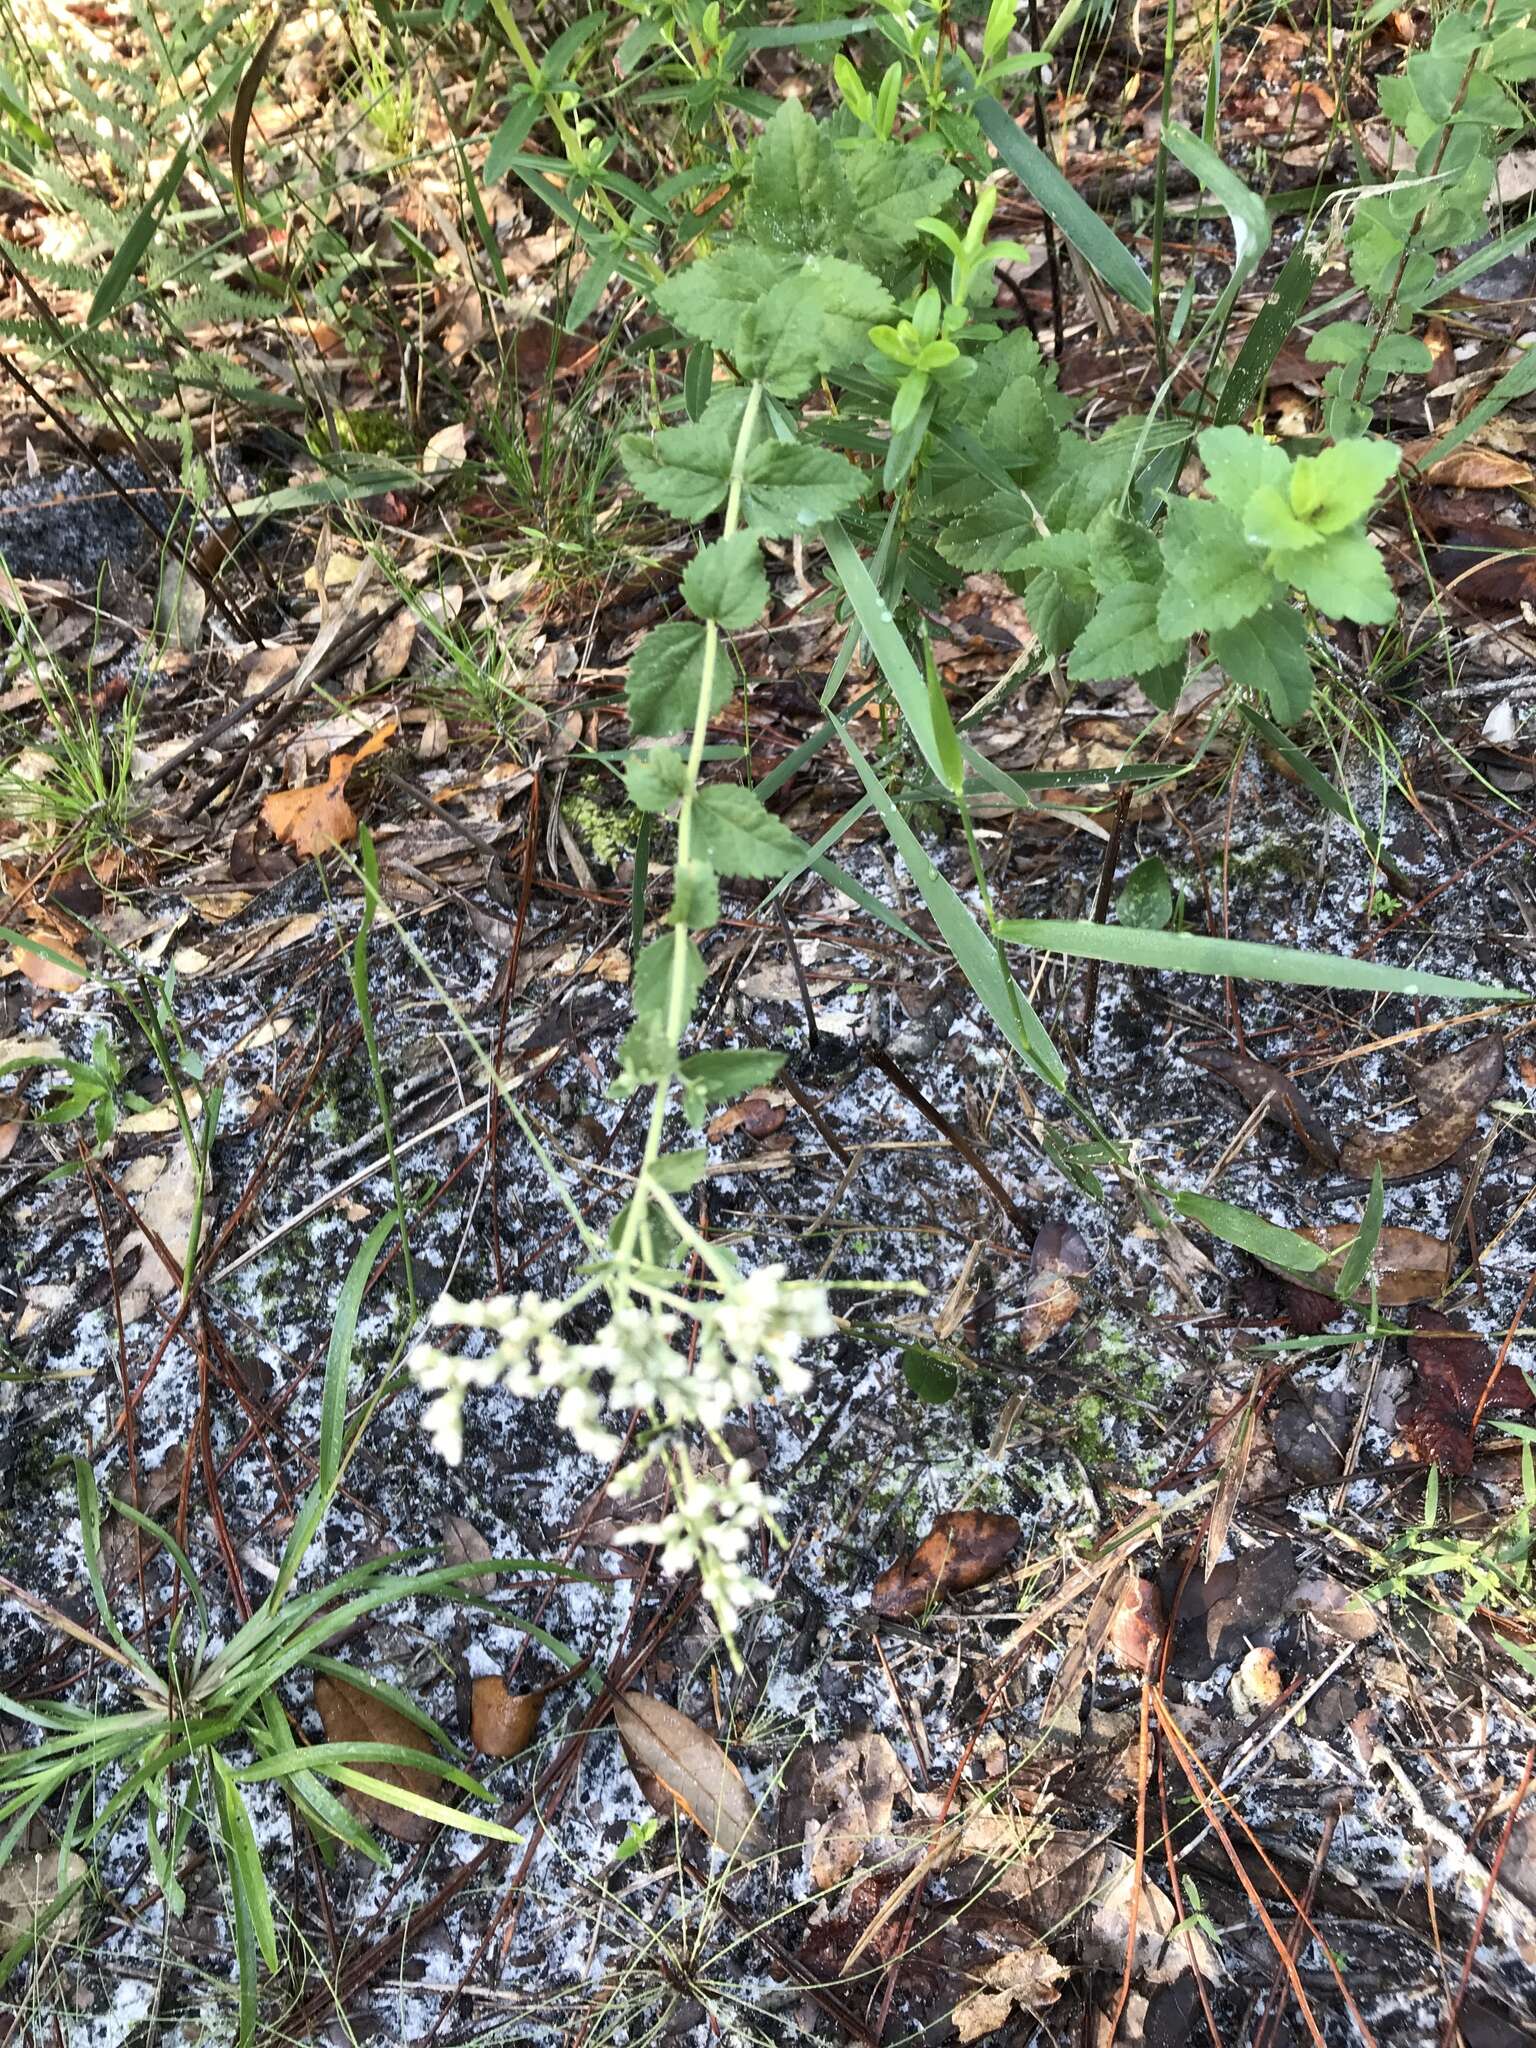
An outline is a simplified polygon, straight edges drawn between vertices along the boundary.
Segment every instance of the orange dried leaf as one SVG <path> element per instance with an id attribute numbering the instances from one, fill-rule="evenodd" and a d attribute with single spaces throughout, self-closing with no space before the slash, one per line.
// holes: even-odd
<path id="1" fill-rule="evenodd" d="M 543 1697 L 542 1692 L 513 1695 L 499 1674 L 474 1678 L 471 1690 L 471 1739 L 476 1749 L 484 1755 L 504 1759 L 516 1757 L 528 1747 L 535 1733 Z"/>
<path id="2" fill-rule="evenodd" d="M 1019 1522 L 1011 1515 L 962 1510 L 941 1515 L 911 1557 L 899 1561 L 876 1579 L 870 1600 L 874 1612 L 888 1619 L 919 1614 L 936 1598 L 979 1586 L 1001 1571 L 1019 1535 Z"/>
<path id="3" fill-rule="evenodd" d="M 332 757 L 325 782 L 271 793 L 263 802 L 261 816 L 276 838 L 305 858 L 350 842 L 357 836 L 358 820 L 346 797 L 346 783 L 355 766 L 383 748 L 396 731 L 398 722 L 392 718 L 353 752 L 340 752 Z"/>

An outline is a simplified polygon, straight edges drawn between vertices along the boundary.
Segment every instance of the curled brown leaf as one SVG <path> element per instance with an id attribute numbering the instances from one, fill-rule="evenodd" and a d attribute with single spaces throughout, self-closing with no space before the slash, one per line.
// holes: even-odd
<path id="1" fill-rule="evenodd" d="M 471 1687 L 471 1741 L 481 1754 L 501 1759 L 515 1758 L 528 1747 L 534 1736 L 544 1695 L 542 1691 L 523 1694 L 512 1694 L 500 1674 L 476 1677 Z"/>
<path id="2" fill-rule="evenodd" d="M 1222 1048 L 1186 1050 L 1184 1057 L 1217 1077 L 1253 1109 L 1263 1104 L 1266 1118 L 1292 1132 L 1315 1162 L 1331 1170 L 1339 1164 L 1338 1147 L 1326 1124 L 1291 1077 L 1276 1068 L 1245 1054 Z"/>
<path id="3" fill-rule="evenodd" d="M 614 1720 L 628 1760 L 644 1795 L 664 1816 L 677 1807 L 708 1835 L 713 1844 L 728 1856 L 762 1854 L 766 1845 L 753 1798 L 739 1771 L 713 1737 L 677 1710 L 647 1694 L 632 1690 L 614 1702 Z"/>
<path id="4" fill-rule="evenodd" d="M 1092 1256 L 1080 1234 L 1070 1226 L 1050 1221 L 1037 1234 L 1032 1252 L 1019 1329 L 1019 1349 L 1026 1356 L 1038 1349 L 1070 1321 L 1080 1304 L 1081 1294 L 1073 1282 L 1086 1276 L 1092 1270 Z"/>
<path id="5" fill-rule="evenodd" d="M 1409 1179 L 1430 1172 L 1451 1161 L 1472 1137 L 1480 1114 L 1504 1078 L 1505 1042 L 1497 1032 L 1420 1070 L 1413 1085 L 1425 1114 L 1399 1130 L 1383 1132 L 1364 1127 L 1353 1131 L 1341 1149 L 1340 1164 L 1357 1178 L 1369 1179 L 1378 1165 L 1385 1180 Z"/>
<path id="6" fill-rule="evenodd" d="M 1372 1280 L 1381 1306 L 1394 1307 L 1433 1300 L 1444 1292 L 1449 1282 L 1450 1248 L 1446 1241 L 1409 1227 L 1383 1227 L 1371 1263 L 1371 1275 L 1352 1298 L 1356 1306 L 1370 1305 Z M 1301 1230 L 1298 1234 L 1330 1253 L 1327 1263 L 1308 1276 L 1289 1275 L 1294 1284 L 1323 1295 L 1334 1294 L 1346 1258 L 1359 1233 L 1359 1225 L 1348 1223 Z"/>
<path id="7" fill-rule="evenodd" d="M 911 1556 L 900 1560 L 877 1578 L 870 1598 L 873 1611 L 884 1618 L 900 1618 L 919 1613 L 940 1597 L 970 1589 L 998 1575 L 1018 1538 L 1020 1525 L 1014 1516 L 970 1510 L 942 1514 Z"/>
<path id="8" fill-rule="evenodd" d="M 318 1674 L 314 1683 L 314 1699 L 328 1742 L 381 1742 L 431 1755 L 431 1744 L 426 1734 L 396 1708 L 373 1693 L 328 1674 Z M 361 1819 L 397 1840 L 417 1844 L 431 1840 L 437 1832 L 437 1823 L 381 1797 L 349 1788 L 344 1795 Z M 435 1774 L 412 1766 L 373 1762 L 359 1767 L 376 1780 L 425 1797 L 436 1797 L 438 1786 Z"/>

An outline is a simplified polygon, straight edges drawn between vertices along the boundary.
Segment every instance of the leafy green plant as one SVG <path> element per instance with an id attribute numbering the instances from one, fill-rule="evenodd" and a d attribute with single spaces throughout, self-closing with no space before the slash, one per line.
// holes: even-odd
<path id="1" fill-rule="evenodd" d="M 1455 284 L 1498 258 L 1497 244 L 1458 268 L 1458 278 L 1441 276 L 1437 259 L 1444 250 L 1486 240 L 1486 211 L 1500 155 L 1530 126 L 1530 113 L 1517 88 L 1536 77 L 1536 13 L 1526 0 L 1483 0 L 1483 4 L 1449 10 L 1437 21 L 1428 49 L 1409 52 L 1399 73 L 1379 82 L 1380 106 L 1394 133 L 1393 157 L 1404 162 L 1396 177 L 1357 200 L 1345 237 L 1352 276 L 1372 306 L 1373 321 L 1339 320 L 1323 328 L 1307 347 L 1311 359 L 1331 365 L 1324 382 L 1329 432 L 1340 437 L 1362 433 L 1390 376 L 1430 369 L 1429 348 L 1408 330 Z M 1372 22 L 1388 10 L 1384 5 L 1371 9 Z"/>
<path id="2" fill-rule="evenodd" d="M 373 1264 L 398 1219 L 391 1213 L 369 1234 L 340 1293 L 325 1374 L 318 1477 L 302 1502 L 268 1595 L 225 1645 L 215 1648 L 208 1602 L 191 1560 L 167 1531 L 125 1501 L 115 1507 L 141 1537 L 165 1550 L 184 1587 L 156 1656 L 126 1633 L 115 1616 L 101 1570 L 102 1503 L 88 1462 L 75 1461 L 82 1557 L 99 1627 L 88 1627 L 4 1580 L 4 1591 L 105 1661 L 135 1703 L 117 1708 L 31 1703 L 0 1695 L 0 1712 L 41 1739 L 0 1756 L 0 1865 L 44 1807 L 63 1802 L 61 1890 L 0 1959 L 2 1985 L 90 1880 L 72 1861 L 105 1844 L 141 1803 L 154 1876 L 173 1914 L 186 1907 L 176 1868 L 193 1825 L 200 1825 L 219 1853 L 228 1886 L 239 1978 L 240 2042 L 255 2038 L 261 1963 L 274 1973 L 281 1965 L 276 1923 L 244 1788 L 267 1781 L 278 1784 L 324 1848 L 345 1844 L 379 1864 L 387 1852 L 332 1788 L 358 1793 L 428 1820 L 507 1842 L 518 1838 L 498 1822 L 426 1796 L 377 1770 L 401 1765 L 484 1801 L 490 1796 L 476 1779 L 432 1750 L 374 1741 L 297 1742 L 275 1688 L 298 1668 L 336 1675 L 423 1731 L 445 1753 L 454 1748 L 442 1729 L 398 1688 L 326 1656 L 324 1647 L 347 1628 L 402 1600 L 430 1596 L 466 1598 L 466 1582 L 487 1571 L 561 1571 L 537 1560 L 473 1561 L 416 1571 L 397 1555 L 376 1558 L 301 1592 L 297 1583 L 379 1396 L 367 1404 L 349 1439 L 344 1423 L 356 1317 Z M 575 1656 L 540 1634 L 570 1664 Z"/>

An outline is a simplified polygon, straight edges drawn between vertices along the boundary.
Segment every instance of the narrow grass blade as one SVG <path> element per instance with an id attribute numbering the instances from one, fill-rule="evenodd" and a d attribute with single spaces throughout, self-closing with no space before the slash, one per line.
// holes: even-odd
<path id="1" fill-rule="evenodd" d="M 1052 919 L 1001 920 L 998 933 L 1006 941 L 1074 957 L 1160 971 L 1281 982 L 1285 984 L 1458 1000 L 1530 1002 L 1525 992 L 1383 965 L 1368 960 L 1298 951 L 1266 944 Z"/>
<path id="2" fill-rule="evenodd" d="M 1529 395 L 1536 387 L 1536 347 L 1532 347 L 1498 381 L 1487 395 L 1441 440 L 1422 457 L 1422 466 L 1441 460 L 1517 399 Z"/>
<path id="3" fill-rule="evenodd" d="M 1214 424 L 1231 424 L 1243 421 L 1263 390 L 1269 371 L 1302 313 L 1317 275 L 1317 264 L 1303 247 L 1287 258 L 1268 301 L 1261 308 L 1223 382 L 1214 417 Z"/>
<path id="4" fill-rule="evenodd" d="M 893 694 L 928 766 L 942 786 L 949 787 L 949 774 L 943 747 L 935 725 L 928 686 L 901 633 L 852 541 L 838 522 L 828 520 L 818 532 L 861 631 Z"/>
<path id="5" fill-rule="evenodd" d="M 443 1804 L 345 1765 L 338 1765 L 330 1775 L 347 1787 L 447 1827 L 484 1836 L 516 1846 L 524 1839 L 500 1823 Z M 420 1765 L 422 1758 L 411 1751 L 413 1761 Z"/>
<path id="6" fill-rule="evenodd" d="M 1234 238 L 1234 268 L 1227 290 L 1237 287 L 1252 273 L 1269 242 L 1272 228 L 1264 201 L 1238 178 L 1208 144 L 1179 122 L 1170 120 L 1163 125 L 1162 138 L 1170 152 L 1192 173 L 1221 206 L 1232 223 Z"/>
<path id="7" fill-rule="evenodd" d="M 1274 1224 L 1238 1206 L 1210 1196 L 1181 1192 L 1172 1196 L 1172 1205 L 1180 1215 L 1192 1220 L 1217 1237 L 1271 1265 L 1297 1273 L 1313 1273 L 1327 1262 L 1328 1252 L 1292 1230 Z"/>
<path id="8" fill-rule="evenodd" d="M 1345 1258 L 1337 1280 L 1336 1291 L 1341 1302 L 1349 1302 L 1365 1281 L 1381 1234 L 1384 1210 L 1384 1188 L 1382 1168 L 1379 1161 L 1375 1164 L 1359 1234 Z"/>
<path id="9" fill-rule="evenodd" d="M 232 1772 L 217 1751 L 209 1752 L 214 1772 L 224 1845 L 229 1858 L 231 1882 L 240 1888 L 259 1949 L 270 1971 L 276 1972 L 279 1958 L 270 1896 L 262 1868 L 256 1836 L 242 1792 Z"/>
<path id="10" fill-rule="evenodd" d="M 283 15 L 279 13 L 245 69 L 233 104 L 228 141 L 229 171 L 237 208 L 243 223 L 248 216 L 246 154 L 249 124 L 266 65 L 283 27 Z"/>
<path id="11" fill-rule="evenodd" d="M 1062 1094 L 1068 1093 L 1068 1077 L 1058 1052 L 1026 997 L 1009 978 L 989 938 L 947 879 L 939 872 L 847 730 L 831 715 L 857 773 L 905 862 L 954 959 L 1009 1043 L 1038 1077 Z"/>
<path id="12" fill-rule="evenodd" d="M 1055 225 L 1106 285 L 1139 311 L 1149 315 L 1153 309 L 1150 280 L 1127 248 L 1076 192 L 1057 166 L 1027 137 L 996 99 L 983 94 L 973 104 L 977 119 L 1005 166 L 1015 174 Z"/>
<path id="13" fill-rule="evenodd" d="M 1242 718 L 1263 742 L 1281 757 L 1289 768 L 1325 808 L 1357 830 L 1363 831 L 1352 803 L 1316 766 L 1309 757 L 1280 727 L 1252 706 L 1243 703 L 1238 708 Z"/>
<path id="14" fill-rule="evenodd" d="M 87 327 L 94 328 L 110 314 L 122 297 L 155 235 L 161 214 L 179 185 L 188 163 L 191 147 L 190 140 L 182 143 L 167 169 L 130 225 L 92 299 L 87 318 Z"/>
<path id="15" fill-rule="evenodd" d="M 339 1296 L 328 1349 L 323 1396 L 319 1463 L 320 1485 L 324 1490 L 334 1483 L 341 1466 L 347 1392 L 357 1320 L 366 1286 L 382 1247 L 400 1220 L 393 1209 L 375 1225 L 354 1259 Z"/>

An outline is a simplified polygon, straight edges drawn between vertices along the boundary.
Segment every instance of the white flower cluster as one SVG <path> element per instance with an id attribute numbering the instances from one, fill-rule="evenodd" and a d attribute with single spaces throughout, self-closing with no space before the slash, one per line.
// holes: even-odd
<path id="1" fill-rule="evenodd" d="M 422 1416 L 439 1452 L 453 1465 L 462 1459 L 462 1405 L 469 1390 L 500 1384 L 523 1399 L 558 1391 L 557 1419 L 584 1451 L 610 1459 L 623 1441 L 604 1421 L 601 1381 L 607 1379 L 607 1402 L 614 1410 L 645 1411 L 672 1432 L 691 1426 L 717 1435 L 730 1413 L 764 1397 L 764 1373 L 783 1394 L 800 1395 L 811 1382 L 799 1355 L 804 1342 L 831 1333 L 834 1323 L 823 1289 L 788 1282 L 783 1265 L 770 1265 L 743 1276 L 728 1267 L 719 1275 L 719 1295 L 687 1307 L 696 1331 L 689 1351 L 677 1347 L 684 1318 L 666 1301 L 647 1294 L 615 1301 L 607 1322 L 593 1339 L 570 1342 L 556 1333 L 573 1306 L 528 1293 L 469 1303 L 440 1298 L 431 1314 L 432 1325 L 482 1329 L 495 1335 L 494 1347 L 478 1357 L 456 1355 L 423 1342 L 408 1361 L 419 1384 L 434 1396 Z M 729 1637 L 742 1612 L 765 1592 L 742 1563 L 753 1530 L 769 1508 L 744 1460 L 724 1472 L 696 1471 L 682 1448 L 659 1440 L 649 1455 L 621 1475 L 633 1483 L 654 1457 L 663 1457 L 672 1480 L 674 1504 L 667 1516 L 633 1531 L 627 1540 L 659 1544 L 665 1570 L 699 1570 L 702 1590 Z"/>
<path id="2" fill-rule="evenodd" d="M 452 1325 L 495 1332 L 495 1347 L 477 1358 L 448 1353 L 426 1343 L 415 1348 L 409 1364 L 420 1385 L 435 1396 L 422 1417 L 444 1459 L 456 1465 L 462 1456 L 462 1407 L 468 1390 L 500 1384 L 523 1399 L 559 1391 L 558 1420 L 582 1448 L 597 1456 L 612 1456 L 622 1440 L 603 1423 L 597 1381 L 606 1375 L 612 1409 L 647 1411 L 666 1424 L 718 1430 L 730 1414 L 764 1397 L 763 1365 L 780 1391 L 793 1395 L 805 1392 L 810 1377 L 798 1356 L 805 1340 L 828 1334 L 834 1324 L 822 1289 L 787 1282 L 783 1266 L 773 1265 L 725 1281 L 719 1296 L 689 1309 L 698 1327 L 691 1358 L 674 1343 L 683 1320 L 660 1302 L 619 1301 L 596 1338 L 570 1343 L 556 1333 L 570 1306 L 529 1293 L 463 1304 L 443 1296 L 429 1318 L 436 1328 Z"/>
<path id="3" fill-rule="evenodd" d="M 685 1451 L 669 1462 L 673 1484 L 674 1507 L 658 1521 L 634 1526 L 622 1534 L 620 1541 L 660 1545 L 662 1571 L 680 1573 L 698 1569 L 701 1597 L 713 1608 L 723 1634 L 732 1637 L 742 1615 L 772 1590 L 747 1570 L 743 1562 L 753 1532 L 771 1510 L 745 1459 L 736 1459 L 722 1476 L 714 1472 L 696 1473 Z"/>

